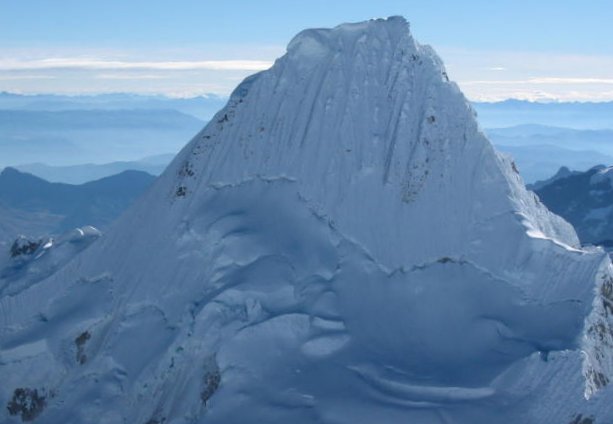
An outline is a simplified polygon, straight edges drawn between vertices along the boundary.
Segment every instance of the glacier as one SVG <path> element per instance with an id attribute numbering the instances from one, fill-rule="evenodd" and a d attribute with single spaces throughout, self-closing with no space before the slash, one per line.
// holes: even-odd
<path id="1" fill-rule="evenodd" d="M 477 124 L 475 114 L 431 47 L 416 43 L 404 18 L 394 17 L 300 32 L 272 67 L 243 81 L 210 123 L 190 141 L 148 191 L 102 237 L 51 275 L 7 287 L 0 297 L 0 395 L 2 422 L 87 423 L 436 423 L 613 423 L 609 382 L 613 374 L 613 272 L 608 255 L 598 248 L 582 249 L 572 226 L 546 209 L 534 193 L 527 191 L 511 159 L 496 152 Z"/>

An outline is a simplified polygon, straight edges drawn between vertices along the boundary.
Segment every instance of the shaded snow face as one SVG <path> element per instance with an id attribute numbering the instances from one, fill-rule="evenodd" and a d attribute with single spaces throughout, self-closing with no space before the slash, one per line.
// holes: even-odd
<path id="1" fill-rule="evenodd" d="M 370 411 L 369 419 L 382 419 L 393 412 L 385 404 L 422 405 L 420 413 L 405 411 L 405 417 L 434 416 L 442 411 L 450 417 L 474 417 L 496 404 L 497 414 L 507 413 L 510 419 L 523 400 L 521 395 L 504 396 L 491 387 L 492 381 L 512 364 L 533 355 L 544 362 L 551 351 L 576 348 L 576 339 L 582 328 L 581 304 L 572 301 L 545 305 L 526 302 L 519 290 L 470 263 L 447 258 L 389 273 L 357 245 L 345 239 L 294 194 L 294 183 L 253 181 L 240 186 L 220 188 L 201 210 L 214 210 L 217 214 L 201 216 L 198 226 L 209 229 L 206 238 L 233 258 L 217 277 L 233 288 L 219 295 L 215 304 L 205 306 L 200 316 L 205 317 L 210 307 L 227 319 L 231 310 L 244 321 L 241 329 L 220 347 L 217 357 L 224 377 L 241 387 L 241 403 L 261 413 L 259 420 L 276 420 L 281 416 L 301 423 L 305 414 L 291 409 L 312 408 L 324 414 L 334 414 L 336 408 L 360 409 L 352 403 L 370 397 L 378 398 L 377 413 Z M 243 413 L 235 410 L 233 389 L 222 385 L 208 419 L 234 423 Z M 347 413 L 345 422 L 367 422 Z M 232 213 L 212 205 L 233 205 Z M 265 252 L 264 256 L 255 258 L 247 252 Z M 201 323 L 203 334 L 211 324 Z M 461 412 L 453 412 L 459 402 Z M 281 406 L 281 412 L 270 404 Z"/>
<path id="2" fill-rule="evenodd" d="M 245 80 L 210 124 L 186 147 L 144 197 L 103 238 L 53 276 L 1 298 L 0 401 L 9 401 L 20 387 L 24 393 L 53 393 L 41 415 L 48 423 L 87 422 L 94 415 L 98 422 L 172 423 L 317 422 L 352 423 L 561 423 L 600 408 L 605 403 L 585 403 L 580 346 L 586 349 L 585 373 L 609 373 L 595 339 L 583 337 L 583 323 L 597 298 L 593 287 L 608 263 L 604 253 L 578 251 L 576 236 L 569 225 L 546 210 L 532 193 L 527 193 L 509 161 L 498 156 L 478 129 L 471 110 L 430 49 L 414 43 L 405 20 L 394 18 L 300 33 L 272 68 Z"/>
<path id="3" fill-rule="evenodd" d="M 359 245 L 349 240 L 299 196 L 292 180 L 257 180 L 214 188 L 193 203 L 179 225 L 171 230 L 177 236 L 172 243 L 157 243 L 156 259 L 175 254 L 182 279 L 173 278 L 158 271 L 135 270 L 133 285 L 109 275 L 71 282 L 40 310 L 41 320 L 21 330 L 3 334 L 5 363 L 18 368 L 26 364 L 38 364 L 38 371 L 27 376 L 12 372 L 7 388 L 20 387 L 57 392 L 68 409 L 46 411 L 47 423 L 65 420 L 62 410 L 77 410 L 92 399 L 104 398 L 106 412 L 92 409 L 109 423 L 121 415 L 134 422 L 183 416 L 210 422 L 242 422 L 246 412 L 258 422 L 312 422 L 313 416 L 336 417 L 337 422 L 370 422 L 374 419 L 436 419 L 442 413 L 460 423 L 483 415 L 514 417 L 524 400 L 522 393 L 499 392 L 491 383 L 511 365 L 526 360 L 544 362 L 550 352 L 574 348 L 582 327 L 580 302 L 537 304 L 527 301 L 518 289 L 469 262 L 449 257 L 389 272 Z M 359 417 L 346 411 L 364 408 L 365 403 L 372 405 Z M 89 413 L 82 409 L 73 421 L 86 420 Z M 45 333 L 50 347 L 39 344 Z M 79 397 L 73 394 L 71 387 L 80 386 Z"/>

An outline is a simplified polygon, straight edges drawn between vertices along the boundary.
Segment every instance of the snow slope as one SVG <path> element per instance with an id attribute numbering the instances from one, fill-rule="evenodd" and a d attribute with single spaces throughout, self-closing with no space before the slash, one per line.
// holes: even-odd
<path id="1" fill-rule="evenodd" d="M 0 398 L 7 423 L 32 419 L 47 423 L 408 423 L 563 423 L 612 422 L 609 381 L 613 372 L 610 308 L 613 294 L 610 259 L 600 250 L 581 250 L 573 227 L 547 210 L 524 186 L 511 161 L 497 154 L 479 128 L 472 110 L 432 49 L 414 42 L 405 19 L 396 17 L 298 33 L 271 69 L 247 78 L 234 92 L 225 108 L 188 144 L 149 191 L 101 239 L 51 277 L 0 298 Z"/>

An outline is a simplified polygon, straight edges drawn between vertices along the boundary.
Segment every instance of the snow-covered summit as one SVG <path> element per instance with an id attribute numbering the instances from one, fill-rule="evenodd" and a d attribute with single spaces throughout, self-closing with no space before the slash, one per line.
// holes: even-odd
<path id="1" fill-rule="evenodd" d="M 387 39 L 394 44 L 402 43 L 404 48 L 417 49 L 409 31 L 409 24 L 404 17 L 396 16 L 385 19 L 377 19 L 356 23 L 346 23 L 333 28 L 308 29 L 301 32 L 294 37 L 287 46 L 287 53 L 293 57 L 299 57 L 309 63 L 305 63 L 306 66 L 313 65 L 313 62 L 334 51 L 339 51 L 343 45 L 350 45 L 369 36 L 375 36 Z"/>
<path id="2" fill-rule="evenodd" d="M 515 210 L 520 208 L 523 220 L 548 237 L 556 238 L 571 246 L 578 246 L 574 232 L 565 222 L 550 214 L 523 190 L 523 184 L 509 162 L 500 159 L 479 129 L 470 106 L 455 84 L 450 82 L 439 58 L 430 48 L 414 43 L 405 20 L 392 18 L 302 32 L 290 43 L 287 54 L 278 60 L 270 70 L 249 78 L 236 89 L 229 103 L 175 161 L 172 192 L 185 191 L 186 199 L 206 185 L 234 184 L 250 179 L 287 177 L 297 181 L 302 195 L 323 213 L 332 216 L 342 231 L 362 243 L 380 261 L 393 268 L 409 263 L 433 260 L 448 253 L 447 241 L 455 244 L 454 250 L 464 249 L 473 233 L 482 229 L 480 222 L 495 214 L 507 223 L 495 227 L 502 237 L 509 232 L 505 226 L 519 222 Z M 397 220 L 423 223 L 404 231 L 389 223 Z M 368 221 L 379 223 L 377 232 L 362 223 Z M 444 206 L 449 204 L 458 209 L 452 216 Z"/>
<path id="3" fill-rule="evenodd" d="M 473 112 L 431 48 L 415 43 L 402 17 L 302 32 L 272 68 L 248 78 L 237 87 L 226 106 L 182 151 L 146 195 L 97 242 L 53 276 L 0 298 L 0 401 L 7 403 L 7 419 L 39 417 L 45 422 L 156 423 L 333 422 L 337 423 L 410 422 L 445 423 L 561 423 L 593 416 L 613 419 L 607 407 L 608 381 L 613 375 L 610 329 L 610 260 L 601 250 L 581 251 L 575 233 L 567 223 L 551 213 L 524 186 L 511 161 L 498 155 L 478 127 Z"/>

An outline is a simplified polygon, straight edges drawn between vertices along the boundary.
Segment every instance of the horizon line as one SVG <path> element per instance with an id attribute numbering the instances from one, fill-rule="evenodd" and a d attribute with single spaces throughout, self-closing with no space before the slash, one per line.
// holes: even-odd
<path id="1" fill-rule="evenodd" d="M 48 96 L 76 98 L 85 97 L 119 96 L 119 95 L 128 96 L 157 98 L 165 98 L 171 100 L 185 100 L 201 98 L 205 98 L 224 100 L 229 99 L 230 95 L 223 95 L 216 93 L 207 93 L 197 94 L 193 93 L 187 94 L 174 94 L 168 93 L 120 91 L 98 92 L 65 93 L 59 92 L 23 92 L 7 90 L 0 90 L 0 95 L 8 95 L 24 97 Z M 543 98 L 533 99 L 514 97 L 508 97 L 497 99 L 473 99 L 465 97 L 471 103 L 484 103 L 488 104 L 495 103 L 500 103 L 512 101 L 537 104 L 596 104 L 613 103 L 613 99 L 589 99 L 567 100 L 552 98 Z"/>

